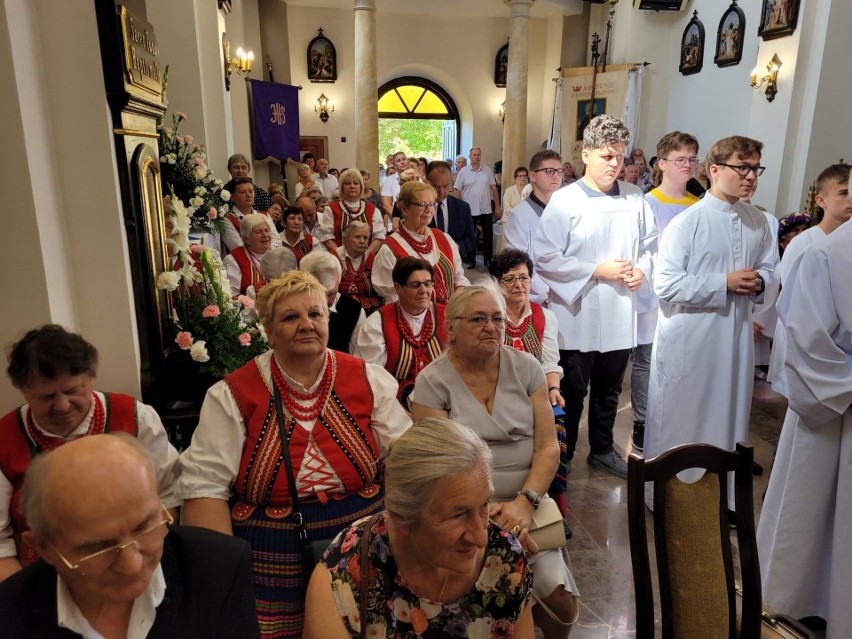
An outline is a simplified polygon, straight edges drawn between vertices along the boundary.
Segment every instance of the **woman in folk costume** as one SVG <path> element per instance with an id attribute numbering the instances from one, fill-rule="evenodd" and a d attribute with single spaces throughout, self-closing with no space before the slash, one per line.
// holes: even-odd
<path id="1" fill-rule="evenodd" d="M 398 260 L 408 255 L 424 259 L 434 266 L 435 301 L 445 305 L 455 290 L 471 285 L 464 273 L 464 268 L 456 242 L 446 233 L 428 226 L 434 214 L 436 193 L 431 185 L 417 181 L 411 181 L 401 187 L 397 202 L 403 217 L 398 230 L 389 237 L 377 254 L 373 269 L 372 280 L 375 290 L 388 303 L 396 301 L 397 297 L 392 276 L 393 267 Z"/>
<path id="2" fill-rule="evenodd" d="M 225 216 L 225 223 L 221 235 L 222 253 L 232 251 L 242 245 L 241 223 L 247 215 L 259 213 L 253 208 L 255 191 L 252 179 L 248 177 L 236 177 L 229 181 L 224 188 L 230 192 L 231 209 Z M 276 229 L 272 218 L 265 212 L 260 213 L 268 217 L 272 236 L 272 247 L 281 246 L 281 239 Z"/>
<path id="3" fill-rule="evenodd" d="M 354 221 L 343 232 L 343 245 L 337 249 L 336 253 L 341 262 L 342 272 L 340 291 L 358 301 L 368 314 L 379 308 L 383 304 L 373 288 L 371 277 L 375 255 L 367 250 L 369 244 L 370 228 L 366 223 Z"/>
<path id="4" fill-rule="evenodd" d="M 296 259 L 298 265 L 304 256 L 314 251 L 323 250 L 322 245 L 311 235 L 304 230 L 304 221 L 302 211 L 295 207 L 288 207 L 283 214 L 284 230 L 282 234 L 282 246 L 288 249 L 292 252 Z"/>
<path id="5" fill-rule="evenodd" d="M 559 365 L 558 332 L 558 323 L 554 313 L 529 299 L 534 265 L 526 252 L 516 249 L 506 249 L 494 256 L 489 266 L 489 273 L 500 285 L 506 297 L 507 305 L 504 344 L 531 354 L 541 363 L 546 376 L 549 400 L 552 406 L 564 408 L 565 404 L 560 388 L 560 381 L 563 375 L 563 368 Z M 567 451 L 567 436 L 563 420 L 556 420 L 556 432 L 560 447 L 560 463 L 555 477 L 548 490 L 548 494 L 553 497 L 564 517 L 567 511 L 566 499 L 568 466 Z"/>
<path id="6" fill-rule="evenodd" d="M 327 348 L 329 312 L 324 287 L 309 273 L 294 270 L 267 284 L 258 295 L 257 308 L 272 349 L 248 363 L 211 388 L 202 407 L 200 424 L 181 460 L 180 494 L 186 498 L 185 522 L 240 536 L 250 542 L 254 551 L 255 592 L 261 630 L 264 637 L 302 637 L 305 591 L 311 568 L 304 560 L 304 542 L 299 534 L 284 455 L 289 456 L 299 508 L 309 542 L 330 539 L 357 519 L 381 510 L 382 492 L 376 477 L 379 457 L 384 453 L 390 440 L 409 428 L 410 421 L 395 399 L 397 383 L 383 368 Z"/>
<path id="7" fill-rule="evenodd" d="M 446 330 L 444 318 L 444 305 L 433 302 L 434 268 L 425 259 L 406 256 L 395 264 L 392 274 L 398 301 L 382 307 L 378 312 L 370 316 L 356 336 L 353 354 L 375 364 L 381 365 L 395 377 L 399 383 L 398 399 L 407 408 L 407 398 L 413 388 L 416 375 L 440 354 L 446 341 Z"/>
<path id="8" fill-rule="evenodd" d="M 367 250 L 374 254 L 378 251 L 386 237 L 386 232 L 381 211 L 370 203 L 362 199 L 364 184 L 360 172 L 356 169 L 348 169 L 341 174 L 339 183 L 340 201 L 330 203 L 323 214 L 320 227 L 322 240 L 326 248 L 333 253 L 343 244 L 343 230 L 354 221 L 366 222 L 370 227 L 369 246 Z"/>
<path id="9" fill-rule="evenodd" d="M 261 259 L 272 247 L 272 222 L 268 216 L 255 213 L 244 217 L 240 226 L 240 234 L 242 238 L 242 246 L 236 247 L 225 257 L 224 261 L 232 298 L 245 293 L 250 285 L 256 288 L 266 283 L 260 268 Z"/>

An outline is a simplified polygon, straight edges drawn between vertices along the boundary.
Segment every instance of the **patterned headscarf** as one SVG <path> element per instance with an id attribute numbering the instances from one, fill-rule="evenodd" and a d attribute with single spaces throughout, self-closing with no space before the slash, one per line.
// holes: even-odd
<path id="1" fill-rule="evenodd" d="M 783 238 L 785 235 L 802 226 L 806 227 L 810 227 L 813 218 L 808 214 L 792 213 L 779 221 L 778 234 L 779 239 Z"/>

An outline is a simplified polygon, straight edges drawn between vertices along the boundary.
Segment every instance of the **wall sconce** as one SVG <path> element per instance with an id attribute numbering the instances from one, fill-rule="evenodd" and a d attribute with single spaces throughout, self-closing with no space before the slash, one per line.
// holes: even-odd
<path id="1" fill-rule="evenodd" d="M 505 101 L 503 101 L 500 106 L 498 110 L 498 115 L 503 123 L 505 120 Z"/>
<path id="2" fill-rule="evenodd" d="M 777 77 L 778 71 L 782 63 L 776 52 L 766 66 L 767 70 L 766 76 L 758 77 L 758 69 L 756 66 L 751 74 L 751 79 L 750 83 L 753 88 L 758 89 L 765 83 L 767 85 L 765 91 L 766 99 L 771 103 L 777 93 Z"/>
<path id="3" fill-rule="evenodd" d="M 324 123 L 328 121 L 330 113 L 333 113 L 335 109 L 334 104 L 323 92 L 314 103 L 314 109 Z"/>
<path id="4" fill-rule="evenodd" d="M 230 78 L 233 73 L 237 73 L 241 75 L 248 75 L 251 71 L 254 55 L 252 51 L 244 51 L 239 47 L 236 52 L 236 57 L 230 58 L 230 44 L 228 40 L 223 38 L 224 64 L 225 85 L 228 92 L 230 89 Z"/>

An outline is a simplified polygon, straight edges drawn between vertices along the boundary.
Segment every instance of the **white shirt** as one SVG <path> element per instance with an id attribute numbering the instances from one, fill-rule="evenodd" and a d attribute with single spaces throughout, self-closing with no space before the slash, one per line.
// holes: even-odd
<path id="1" fill-rule="evenodd" d="M 184 499 L 207 498 L 228 500 L 232 493 L 231 488 L 238 472 L 246 439 L 246 427 L 236 400 L 225 382 L 221 381 L 211 387 L 202 406 L 199 425 L 193 436 L 191 446 L 181 454 L 180 462 L 182 471 L 178 484 L 178 492 Z M 380 366 L 366 363 L 367 380 L 373 392 L 374 400 L 370 427 L 381 452 L 386 451 L 390 440 L 402 434 L 412 424 L 396 397 L 398 382 Z M 265 385 L 272 393 L 271 368 L 272 350 L 256 358 Z M 297 483 L 305 471 L 305 461 L 297 473 Z M 296 382 L 295 387 L 306 394 L 311 391 Z M 314 424 L 298 423 L 307 429 L 312 428 Z M 313 387 L 321 381 L 321 373 Z"/>
<path id="2" fill-rule="evenodd" d="M 337 178 L 334 175 L 328 174 L 324 177 L 317 175 L 313 177 L 313 178 L 325 197 L 332 199 L 335 190 L 338 190 L 339 187 Z"/>
<path id="3" fill-rule="evenodd" d="M 487 166 L 480 165 L 479 169 L 474 170 L 471 165 L 463 167 L 459 172 L 454 183 L 454 188 L 460 191 L 463 200 L 469 204 L 472 216 L 491 215 L 492 192 L 490 186 L 496 186 L 496 181 L 492 172 Z"/>
<path id="4" fill-rule="evenodd" d="M 137 401 L 136 410 L 138 425 L 137 438 L 154 466 L 158 480 L 158 490 L 161 501 L 168 508 L 180 506 L 183 501 L 177 496 L 178 452 L 169 442 L 167 434 L 157 413 L 153 408 Z M 13 489 L 8 479 L 0 471 L 0 558 L 17 556 L 17 549 L 12 536 L 13 532 L 10 511 L 10 505 Z M 94 409 L 93 401 L 87 416 L 76 429 L 65 438 L 67 442 L 87 433 Z M 29 408 L 26 404 L 23 408 L 23 419 L 27 419 Z M 105 405 L 104 393 L 96 391 L 101 402 Z M 35 423 L 37 429 L 49 436 L 54 436 Z"/>
<path id="5" fill-rule="evenodd" d="M 161 566 L 158 564 L 144 592 L 134 601 L 127 630 L 127 639 L 145 639 L 153 626 L 156 615 L 156 609 L 163 601 L 166 589 L 166 585 Z M 59 627 L 67 629 L 80 635 L 85 639 L 104 639 L 103 635 L 94 630 L 74 601 L 64 581 L 57 574 L 57 622 Z"/>
<path id="6" fill-rule="evenodd" d="M 657 233 L 653 215 L 640 190 L 633 185 L 618 181 L 619 195 L 588 196 L 578 181 L 553 193 L 541 217 L 534 239 L 535 269 L 550 289 L 550 307 L 556 315 L 559 325 L 559 349 L 589 352 L 605 352 L 633 348 L 636 344 L 636 292 L 631 292 L 624 282 L 592 279 L 597 264 L 613 258 L 623 258 L 629 260 L 644 273 L 642 288 L 647 288 L 652 277 L 652 256 L 656 248 Z"/>
<path id="7" fill-rule="evenodd" d="M 392 204 L 396 203 L 400 191 L 399 174 L 395 173 L 385 179 L 381 187 L 381 197 L 392 197 Z"/>

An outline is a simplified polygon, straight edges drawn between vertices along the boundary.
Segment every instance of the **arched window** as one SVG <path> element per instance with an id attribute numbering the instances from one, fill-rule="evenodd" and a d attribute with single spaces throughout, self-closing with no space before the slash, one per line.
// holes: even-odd
<path id="1" fill-rule="evenodd" d="M 422 77 L 404 76 L 393 80 L 380 87 L 378 105 L 380 162 L 384 163 L 386 155 L 401 149 L 411 156 L 424 156 L 430 159 L 455 158 L 460 144 L 460 120 L 458 110 L 450 95 L 440 86 Z"/>

